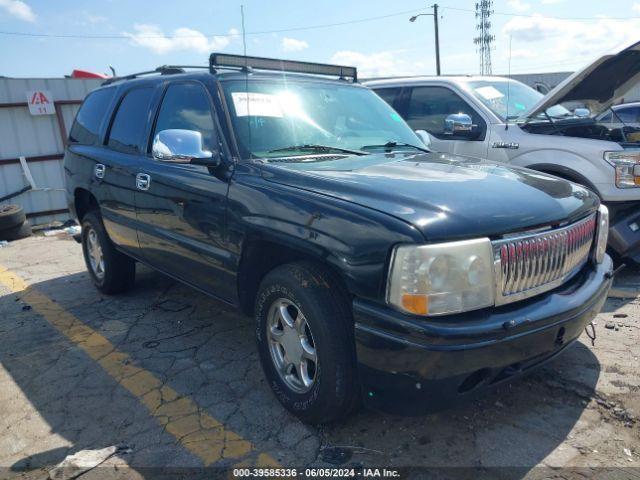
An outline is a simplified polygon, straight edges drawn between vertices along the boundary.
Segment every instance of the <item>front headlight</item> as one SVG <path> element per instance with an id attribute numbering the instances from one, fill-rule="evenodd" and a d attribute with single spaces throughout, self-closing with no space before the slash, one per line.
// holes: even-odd
<path id="1" fill-rule="evenodd" d="M 604 153 L 605 160 L 615 167 L 615 183 L 617 188 L 627 188 L 640 187 L 640 151 L 608 151 Z"/>
<path id="2" fill-rule="evenodd" d="M 387 299 L 388 303 L 407 313 L 422 315 L 439 315 L 457 313 L 494 305 L 494 286 L 493 251 L 489 238 L 478 239 L 427 245 L 403 245 L 395 248 L 391 261 L 387 291 Z"/>
<path id="3" fill-rule="evenodd" d="M 609 214 L 608 209 L 605 205 L 600 205 L 597 218 L 596 244 L 594 250 L 594 260 L 598 263 L 602 263 L 605 253 L 608 239 L 609 223 Z"/>

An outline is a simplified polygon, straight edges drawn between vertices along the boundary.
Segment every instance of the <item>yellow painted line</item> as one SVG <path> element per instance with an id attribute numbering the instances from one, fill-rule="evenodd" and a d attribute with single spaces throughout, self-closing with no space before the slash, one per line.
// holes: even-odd
<path id="1" fill-rule="evenodd" d="M 82 322 L 76 317 L 39 291 L 31 287 L 18 275 L 0 265 L 0 283 L 6 287 L 13 293 L 19 293 L 22 300 L 30 305 L 35 312 L 39 314 L 73 343 L 85 351 L 87 355 L 99 364 L 112 378 L 136 397 L 150 412 L 165 430 L 176 438 L 177 443 L 202 460 L 206 467 L 224 459 L 234 459 L 244 465 L 251 464 L 275 467 L 279 466 L 278 462 L 267 454 L 258 452 L 250 442 L 226 428 L 224 424 L 209 415 L 188 397 L 181 397 L 178 392 L 163 384 L 158 378 L 148 371 L 135 365 L 130 355 L 120 351 L 105 337 Z M 254 454 L 256 459 L 252 461 Z"/>

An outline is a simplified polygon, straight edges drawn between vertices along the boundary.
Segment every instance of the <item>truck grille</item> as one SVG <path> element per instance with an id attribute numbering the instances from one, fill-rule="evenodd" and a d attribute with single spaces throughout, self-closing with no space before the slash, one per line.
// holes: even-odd
<path id="1" fill-rule="evenodd" d="M 596 229 L 596 219 L 595 214 L 587 218 L 568 226 L 550 231 L 500 240 L 492 243 L 494 251 L 497 283 L 496 294 L 496 305 L 504 304 L 530 297 L 552 289 L 563 283 L 580 269 L 587 261 Z"/>

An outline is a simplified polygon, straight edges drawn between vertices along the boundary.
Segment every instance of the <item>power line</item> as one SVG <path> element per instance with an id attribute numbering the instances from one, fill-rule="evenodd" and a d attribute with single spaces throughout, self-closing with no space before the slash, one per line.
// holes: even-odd
<path id="1" fill-rule="evenodd" d="M 189 38 L 237 37 L 240 33 L 219 33 L 184 35 L 137 35 L 129 33 L 121 34 L 97 34 L 93 35 L 81 34 L 51 34 L 0 30 L 0 35 L 42 38 L 56 38 L 63 39 L 67 38 L 90 39 L 132 39 L 130 37 L 155 39 Z M 340 22 L 312 25 L 280 29 L 246 32 L 246 35 L 264 35 L 269 34 L 313 30 L 368 22 L 410 14 L 424 11 L 424 9 L 413 9 L 382 15 Z M 622 17 L 564 17 L 528 14 L 524 14 L 494 11 L 492 15 L 498 15 L 514 17 L 540 18 L 545 19 L 595 21 L 607 20 L 618 21 L 640 19 L 638 16 Z M 442 9 L 456 11 L 475 13 L 475 10 L 456 7 L 443 6 Z"/>
<path id="2" fill-rule="evenodd" d="M 179 35 L 147 35 L 124 34 L 115 35 L 111 34 L 98 34 L 94 35 L 78 34 L 52 34 L 8 31 L 0 31 L 0 35 L 5 35 L 44 38 L 64 38 L 99 39 L 129 39 L 135 35 L 136 38 L 169 38 L 199 38 L 204 37 L 208 38 L 217 37 L 238 37 L 239 33 L 209 34 Z M 414 9 L 377 16 L 347 21 L 282 29 L 246 32 L 246 35 L 261 35 L 327 28 L 373 21 L 420 12 L 425 9 Z"/>

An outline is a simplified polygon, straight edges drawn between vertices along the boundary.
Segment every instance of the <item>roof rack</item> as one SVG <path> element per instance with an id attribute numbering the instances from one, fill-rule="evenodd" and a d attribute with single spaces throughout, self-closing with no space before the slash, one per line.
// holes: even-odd
<path id="1" fill-rule="evenodd" d="M 155 68 L 157 69 L 135 73 L 124 76 L 114 77 L 108 79 L 103 82 L 102 85 L 108 85 L 115 82 L 123 80 L 131 80 L 143 76 L 155 74 L 166 75 L 185 73 L 186 69 L 206 69 L 210 68 L 205 66 L 169 65 L 165 65 Z"/>
<path id="2" fill-rule="evenodd" d="M 282 71 L 320 75 L 339 76 L 341 79 L 352 78 L 353 82 L 357 82 L 357 71 L 356 67 L 334 65 L 269 58 L 217 53 L 211 53 L 209 63 L 211 72 L 215 73 L 217 67 L 227 67 L 238 68 L 248 72 L 254 69 L 277 71 Z"/>

